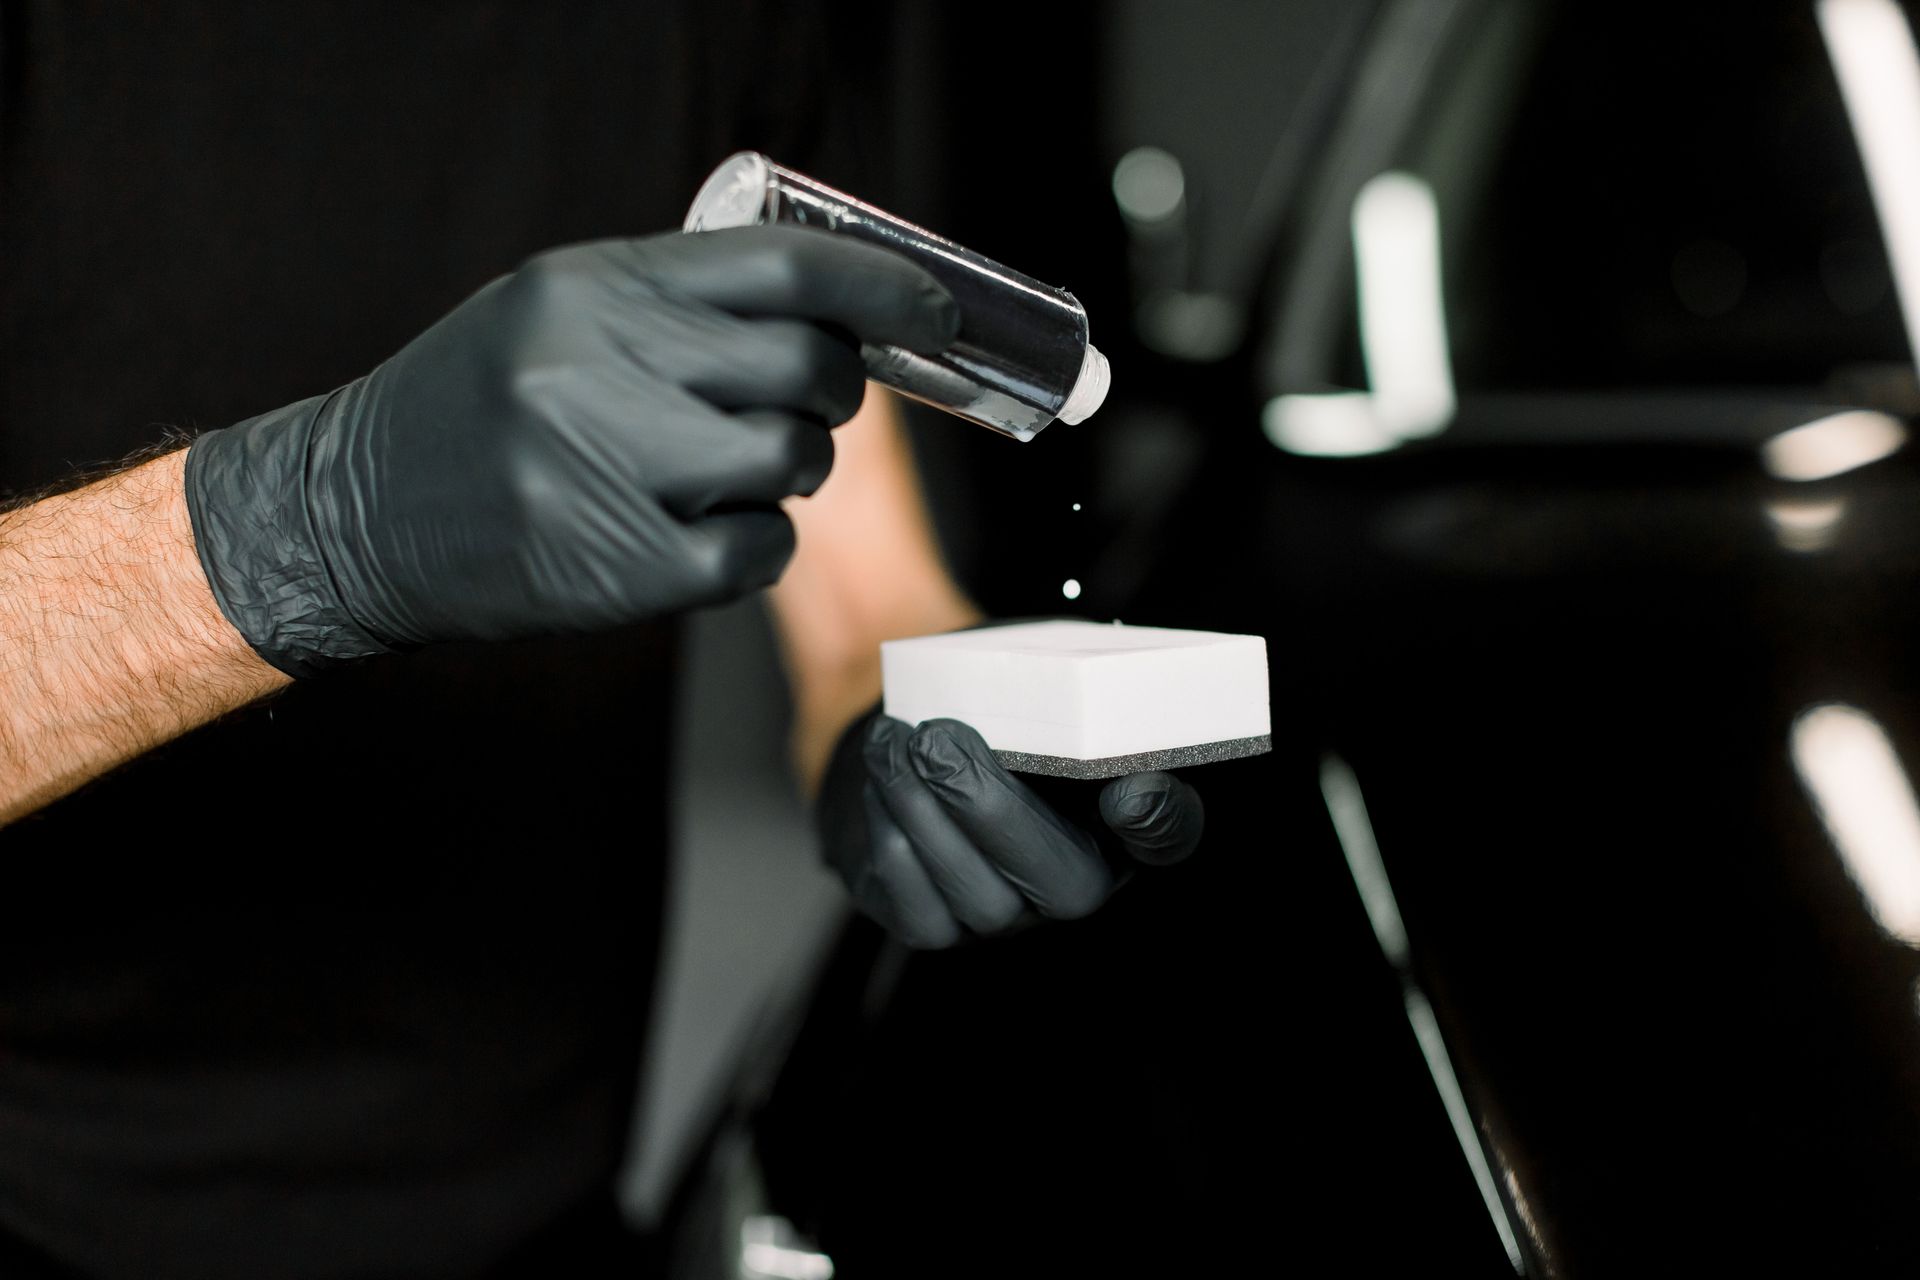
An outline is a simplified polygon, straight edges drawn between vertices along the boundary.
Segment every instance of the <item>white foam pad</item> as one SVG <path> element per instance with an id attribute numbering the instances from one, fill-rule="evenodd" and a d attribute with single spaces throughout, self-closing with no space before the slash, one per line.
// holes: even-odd
<path id="1" fill-rule="evenodd" d="M 949 717 L 971 724 L 994 750 L 1084 760 L 1133 755 L 1267 735 L 1271 732 L 1265 643 L 1263 637 L 1073 621 L 1051 621 L 989 628 L 883 643 L 882 662 L 886 714 L 910 723 Z"/>

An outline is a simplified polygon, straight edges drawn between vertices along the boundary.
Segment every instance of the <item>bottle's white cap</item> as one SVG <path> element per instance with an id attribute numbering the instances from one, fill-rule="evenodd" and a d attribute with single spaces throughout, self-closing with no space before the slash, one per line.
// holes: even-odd
<path id="1" fill-rule="evenodd" d="M 1097 411 L 1104 402 L 1110 388 L 1110 368 L 1106 357 L 1089 342 L 1084 351 L 1082 364 L 1073 388 L 1057 416 L 1060 421 L 1070 424 L 1080 423 Z"/>
<path id="2" fill-rule="evenodd" d="M 760 153 L 745 151 L 734 154 L 721 162 L 699 189 L 683 221 L 683 230 L 690 232 L 757 225 L 767 220 L 773 183 L 770 162 Z"/>

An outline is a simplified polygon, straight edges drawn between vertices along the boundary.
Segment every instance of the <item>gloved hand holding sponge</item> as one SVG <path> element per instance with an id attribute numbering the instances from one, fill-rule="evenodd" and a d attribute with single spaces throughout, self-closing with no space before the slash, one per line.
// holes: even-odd
<path id="1" fill-rule="evenodd" d="M 1070 819 L 1028 783 L 1002 767 L 977 731 L 956 719 L 933 719 L 913 727 L 875 710 L 855 722 L 842 737 L 827 770 L 817 810 L 825 858 L 841 877 L 860 909 L 910 946 L 942 949 L 971 937 L 996 935 L 1036 918 L 1073 919 L 1096 910 L 1136 866 L 1177 863 L 1198 848 L 1205 809 L 1196 790 L 1171 772 L 1132 773 L 1104 783 L 1070 782 L 1055 786 L 1084 793 L 1098 810 L 1084 824 Z"/>
<path id="2" fill-rule="evenodd" d="M 734 598 L 776 581 L 794 550 L 793 529 L 777 503 L 818 488 L 833 462 L 830 428 L 855 414 L 865 389 L 859 343 L 937 354 L 955 339 L 961 321 L 952 294 L 912 260 L 858 239 L 781 225 L 584 244 L 545 253 L 483 288 L 377 369 L 344 387 L 198 438 L 189 455 L 185 480 L 199 558 L 223 612 L 264 660 L 299 679 L 352 660 L 443 641 L 591 632 Z M 1100 906 L 1133 864 L 1175 862 L 1195 849 L 1203 821 L 1200 797 L 1171 773 L 1140 773 L 1106 783 L 1090 827 L 1072 822 L 997 762 L 977 732 L 953 719 L 910 726 L 874 711 L 844 734 L 818 806 L 827 855 L 862 909 L 911 945 L 938 948 L 1039 917 L 1076 918 Z"/>

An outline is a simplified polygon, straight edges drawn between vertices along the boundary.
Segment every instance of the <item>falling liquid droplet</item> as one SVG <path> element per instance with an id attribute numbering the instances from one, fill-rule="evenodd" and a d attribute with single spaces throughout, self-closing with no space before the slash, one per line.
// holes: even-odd
<path id="1" fill-rule="evenodd" d="M 1081 594 L 1081 585 L 1078 580 L 1068 579 L 1063 584 L 1061 589 L 1064 597 L 1069 600 L 1077 599 Z"/>
<path id="2" fill-rule="evenodd" d="M 1072 509 L 1074 512 L 1078 512 L 1082 510 L 1082 504 L 1076 502 L 1072 504 Z"/>

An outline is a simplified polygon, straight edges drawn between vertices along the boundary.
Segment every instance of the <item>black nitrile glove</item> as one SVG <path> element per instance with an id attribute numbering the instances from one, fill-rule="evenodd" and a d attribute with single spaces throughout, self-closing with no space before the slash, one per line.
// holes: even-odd
<path id="1" fill-rule="evenodd" d="M 186 489 L 200 560 L 225 615 L 269 663 L 300 677 L 346 660 L 437 641 L 590 632 L 731 598 L 774 581 L 793 552 L 793 529 L 775 503 L 818 487 L 833 461 L 829 425 L 853 416 L 865 391 L 859 341 L 937 352 L 953 339 L 959 320 L 951 295 L 917 265 L 873 245 L 805 228 L 753 228 L 593 243 L 550 251 L 485 287 L 370 374 L 336 391 L 199 438 L 187 458 Z"/>
<path id="2" fill-rule="evenodd" d="M 1106 782 L 1087 827 L 1075 822 L 1000 765 L 976 730 L 957 720 L 932 720 L 913 727 L 874 711 L 854 723 L 841 738 L 826 774 L 818 808 L 825 858 L 842 877 L 860 908 L 908 945 L 925 948 L 947 947 L 969 936 L 998 933 L 1029 917 L 1076 918 L 1100 906 L 1135 862 L 1159 865 L 1179 861 L 1195 851 L 1203 828 L 1203 805 L 1195 790 L 1173 774 L 1150 771 Z M 1090 799 L 1092 783 L 1064 783 Z"/>

